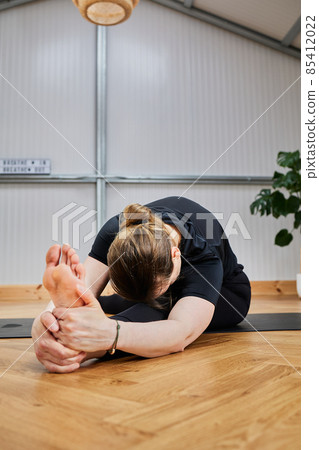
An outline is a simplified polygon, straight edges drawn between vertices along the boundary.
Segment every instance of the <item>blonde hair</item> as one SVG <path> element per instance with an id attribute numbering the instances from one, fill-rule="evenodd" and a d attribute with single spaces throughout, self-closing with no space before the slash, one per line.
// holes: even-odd
<path id="1" fill-rule="evenodd" d="M 173 263 L 171 255 L 172 241 L 163 221 L 147 207 L 135 203 L 126 206 L 120 216 L 120 229 L 109 249 L 107 257 L 107 263 L 109 267 L 111 283 L 112 287 L 118 294 L 127 299 L 152 305 L 158 308 L 159 304 L 155 300 L 155 292 L 161 287 L 161 283 L 168 281 L 173 270 Z"/>

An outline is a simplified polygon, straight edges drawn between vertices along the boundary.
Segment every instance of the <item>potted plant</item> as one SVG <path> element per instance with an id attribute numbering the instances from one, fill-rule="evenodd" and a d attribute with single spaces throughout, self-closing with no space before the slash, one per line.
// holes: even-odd
<path id="1" fill-rule="evenodd" d="M 283 247 L 289 245 L 293 238 L 293 231 L 299 229 L 301 225 L 301 174 L 300 176 L 301 163 L 300 152 L 297 150 L 293 152 L 279 152 L 277 156 L 277 164 L 282 167 L 289 169 L 284 173 L 275 171 L 272 180 L 272 189 L 262 189 L 257 195 L 254 202 L 250 206 L 250 210 L 252 214 L 271 215 L 276 218 L 283 216 L 285 217 L 290 214 L 294 215 L 293 229 L 289 230 L 285 228 L 281 230 L 276 234 L 274 244 Z M 297 274 L 297 290 L 300 297 L 300 274 Z M 285 193 L 289 193 L 286 198 Z"/>

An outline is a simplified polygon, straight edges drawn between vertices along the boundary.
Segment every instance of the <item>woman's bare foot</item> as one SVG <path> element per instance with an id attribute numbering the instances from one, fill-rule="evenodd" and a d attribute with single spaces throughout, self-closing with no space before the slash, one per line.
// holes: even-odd
<path id="1" fill-rule="evenodd" d="M 72 307 L 83 306 L 84 302 L 79 297 L 76 292 L 77 286 L 82 284 L 85 288 L 84 280 L 85 276 L 85 270 L 83 265 L 79 263 L 79 258 L 75 251 L 66 244 L 62 247 L 62 256 L 61 253 L 61 249 L 59 245 L 52 246 L 48 251 L 46 257 L 46 267 L 43 278 L 43 285 L 48 291 L 55 306 L 58 307 Z M 59 264 L 60 256 L 61 254 L 61 261 Z"/>

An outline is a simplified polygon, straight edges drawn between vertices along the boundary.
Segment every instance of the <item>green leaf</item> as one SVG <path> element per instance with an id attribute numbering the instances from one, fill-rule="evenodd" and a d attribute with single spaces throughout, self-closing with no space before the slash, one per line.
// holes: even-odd
<path id="1" fill-rule="evenodd" d="M 301 190 L 301 177 L 300 173 L 292 171 L 290 171 L 286 173 L 284 181 L 285 183 L 284 187 L 291 192 L 300 192 Z"/>
<path id="2" fill-rule="evenodd" d="M 257 194 L 256 199 L 250 206 L 251 215 L 252 214 L 256 214 L 259 212 L 262 217 L 265 213 L 268 215 L 271 213 L 271 201 L 272 203 L 271 190 L 269 189 L 263 189 Z"/>
<path id="3" fill-rule="evenodd" d="M 289 233 L 287 229 L 282 229 L 282 230 L 278 232 L 275 238 L 275 245 L 281 246 L 281 247 L 289 245 L 290 243 L 293 239 L 293 237 L 291 233 Z"/>
<path id="4" fill-rule="evenodd" d="M 263 196 L 270 196 L 271 194 L 271 189 L 262 189 L 258 195 Z"/>
<path id="5" fill-rule="evenodd" d="M 279 191 L 276 191 L 272 193 L 272 215 L 276 218 L 287 215 L 286 208 L 286 199 L 284 195 Z"/>
<path id="6" fill-rule="evenodd" d="M 298 172 L 292 171 L 290 171 L 285 174 L 281 174 L 277 172 L 274 173 L 273 180 L 273 188 L 278 188 L 283 187 L 287 189 L 290 193 L 300 192 L 301 188 L 301 176 Z"/>
<path id="7" fill-rule="evenodd" d="M 294 224 L 294 228 L 297 229 L 300 227 L 301 223 L 301 211 L 299 211 L 295 213 L 294 218 L 295 216 Z"/>
<path id="8" fill-rule="evenodd" d="M 275 171 L 273 177 L 273 183 L 272 185 L 275 189 L 276 187 L 280 187 L 282 186 L 282 182 L 285 176 L 284 174 L 279 172 Z"/>
<path id="9" fill-rule="evenodd" d="M 284 174 L 280 172 L 275 171 L 273 177 L 273 179 L 278 179 L 284 176 Z"/>
<path id="10" fill-rule="evenodd" d="M 299 210 L 300 204 L 300 198 L 296 196 L 292 195 L 287 199 L 286 206 L 286 211 L 288 214 L 291 213 L 295 213 Z"/>
<path id="11" fill-rule="evenodd" d="M 279 166 L 291 169 L 284 173 L 275 171 L 272 180 L 272 185 L 273 191 L 270 189 L 262 189 L 257 195 L 254 202 L 250 206 L 250 210 L 252 214 L 260 213 L 261 216 L 271 214 L 276 218 L 283 216 L 285 217 L 289 214 L 294 214 L 294 229 L 300 228 L 301 222 L 301 216 L 300 207 L 301 203 L 300 196 L 295 194 L 300 194 L 301 190 L 301 177 L 300 173 L 301 167 L 301 160 L 299 150 L 292 152 L 279 152 L 277 156 L 277 162 Z M 286 228 L 277 233 L 275 240 L 275 244 L 282 247 L 288 245 L 293 240 L 293 236 Z M 281 188 L 287 189 L 289 195 L 287 200 Z"/>
<path id="12" fill-rule="evenodd" d="M 287 167 L 292 169 L 298 172 L 301 168 L 301 161 L 299 149 L 294 152 L 279 152 L 277 156 L 277 163 L 282 167 Z"/>

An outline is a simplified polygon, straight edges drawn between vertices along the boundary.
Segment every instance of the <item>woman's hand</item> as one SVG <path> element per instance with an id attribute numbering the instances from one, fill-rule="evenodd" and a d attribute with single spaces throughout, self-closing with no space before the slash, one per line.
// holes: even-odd
<path id="1" fill-rule="evenodd" d="M 59 323 L 59 331 L 52 333 L 58 342 L 71 349 L 84 351 L 90 353 L 101 352 L 101 357 L 112 345 L 116 335 L 116 322 L 108 318 L 104 313 L 99 303 L 90 291 L 79 288 L 78 294 L 85 301 L 86 306 L 74 308 L 55 308 L 52 313 Z"/>
<path id="2" fill-rule="evenodd" d="M 60 343 L 58 343 L 52 333 L 59 331 L 59 325 L 55 318 L 49 311 L 45 311 L 35 319 L 32 328 L 32 339 L 33 337 L 35 351 L 37 358 L 50 372 L 65 373 L 73 372 L 80 367 L 80 363 L 87 357 L 86 353 L 73 350 L 65 347 Z"/>

